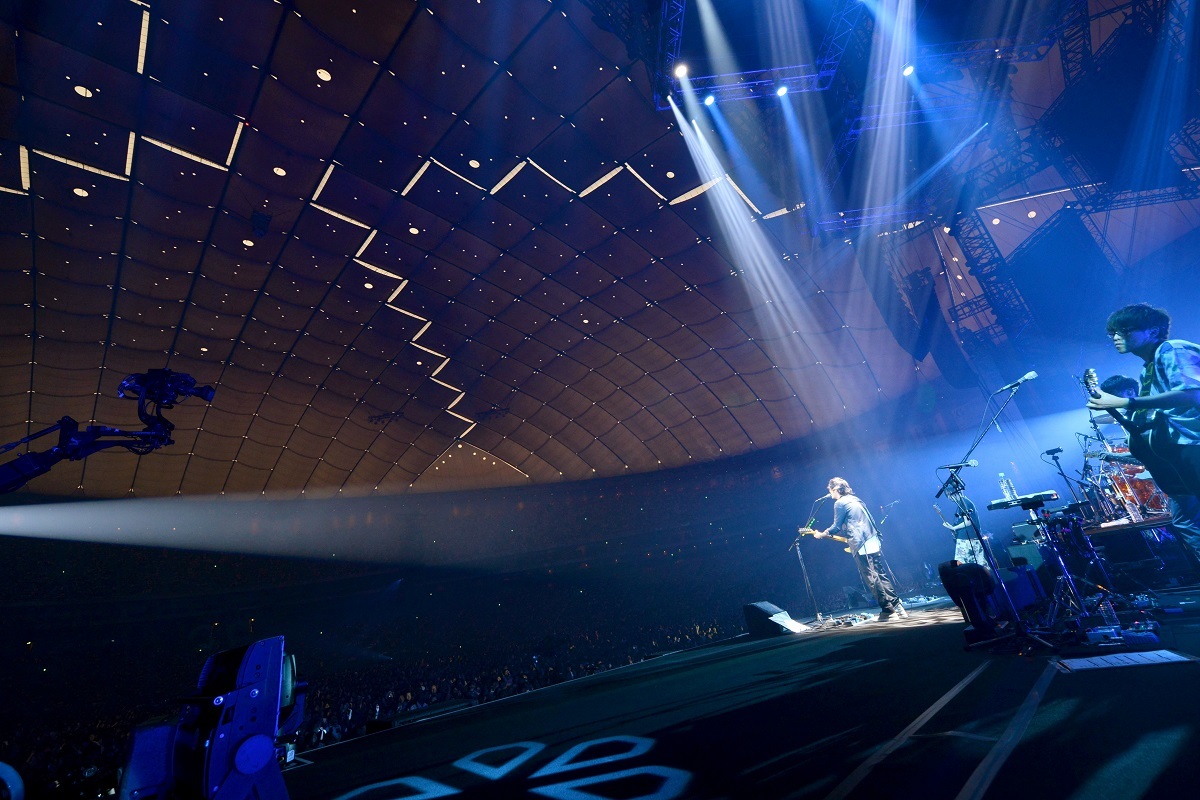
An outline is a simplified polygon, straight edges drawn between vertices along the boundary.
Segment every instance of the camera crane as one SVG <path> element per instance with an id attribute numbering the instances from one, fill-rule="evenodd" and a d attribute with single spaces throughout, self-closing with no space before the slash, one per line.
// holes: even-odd
<path id="1" fill-rule="evenodd" d="M 140 431 L 130 431 L 99 425 L 90 425 L 81 430 L 78 422 L 66 415 L 55 424 L 0 448 L 3 453 L 57 431 L 59 435 L 58 444 L 48 450 L 26 453 L 0 466 L 0 493 L 15 491 L 36 477 L 50 471 L 53 466 L 63 460 L 77 461 L 110 447 L 122 447 L 140 456 L 174 443 L 171 434 L 175 426 L 161 414 L 186 397 L 198 397 L 207 402 L 213 401 L 216 392 L 212 386 L 199 386 L 191 376 L 166 369 L 154 369 L 126 377 L 118 387 L 118 397 L 138 399 L 138 415 L 145 428 Z"/>

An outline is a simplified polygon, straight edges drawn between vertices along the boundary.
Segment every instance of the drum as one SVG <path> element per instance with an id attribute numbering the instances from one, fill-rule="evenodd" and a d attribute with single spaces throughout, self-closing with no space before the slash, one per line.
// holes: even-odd
<path id="1" fill-rule="evenodd" d="M 1125 482 L 1129 498 L 1138 505 L 1143 515 L 1151 515 L 1169 512 L 1169 502 L 1166 496 L 1159 488 L 1148 470 L 1141 466 L 1131 465 L 1123 465 L 1122 470 L 1125 476 Z"/>

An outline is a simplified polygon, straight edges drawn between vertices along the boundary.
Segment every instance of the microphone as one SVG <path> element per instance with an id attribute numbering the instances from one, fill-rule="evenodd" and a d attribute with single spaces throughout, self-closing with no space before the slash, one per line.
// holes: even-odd
<path id="1" fill-rule="evenodd" d="M 1063 448 L 1059 447 L 1058 448 L 1054 448 L 1044 452 L 1043 455 L 1049 456 L 1053 456 L 1063 452 Z"/>
<path id="2" fill-rule="evenodd" d="M 1005 385 L 993 392 L 993 395 L 1016 388 L 1025 382 L 1032 380 L 1038 377 L 1038 373 L 1035 371 L 1030 371 L 1015 381 Z"/>
<path id="3" fill-rule="evenodd" d="M 978 467 L 979 461 L 971 458 L 970 460 L 963 462 L 952 464 L 939 466 L 937 469 L 957 470 L 966 467 Z"/>
<path id="4" fill-rule="evenodd" d="M 818 498 L 816 502 L 819 502 L 828 499 L 832 498 L 833 495 L 830 493 L 826 493 L 826 494 L 819 498 Z"/>

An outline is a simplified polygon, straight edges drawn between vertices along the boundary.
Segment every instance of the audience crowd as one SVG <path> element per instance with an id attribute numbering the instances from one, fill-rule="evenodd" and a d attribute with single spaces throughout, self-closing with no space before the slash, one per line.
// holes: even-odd
<path id="1" fill-rule="evenodd" d="M 258 630 L 288 630 L 288 650 L 298 656 L 300 679 L 309 682 L 305 720 L 295 740 L 297 752 L 323 747 L 370 732 L 413 721 L 430 713 L 493 701 L 742 634 L 745 623 L 736 597 L 786 597 L 785 587 L 762 586 L 752 572 L 712 579 L 699 564 L 676 566 L 681 571 L 675 584 L 648 572 L 654 580 L 617 580 L 607 573 L 584 582 L 539 578 L 530 583 L 505 578 L 486 603 L 475 593 L 457 586 L 412 588 L 390 600 L 379 594 L 346 609 L 326 605 L 327 618 L 310 612 L 308 632 L 260 615 Z M 65 704 L 39 713 L 0 719 L 0 761 L 13 766 L 23 778 L 28 799 L 114 797 L 133 727 L 154 718 L 168 718 L 180 704 L 160 700 L 120 704 L 121 712 L 105 714 L 98 705 L 88 720 L 86 706 Z M 855 604 L 854 591 L 830 589 L 816 597 L 819 609 L 835 614 Z M 173 654 L 193 677 L 198 673 L 203 657 L 194 651 Z M 724 609 L 725 616 L 678 624 L 669 621 L 694 618 L 696 609 Z M 213 640 L 206 653 L 234 645 Z M 390 604 L 398 610 L 385 620 L 381 610 Z"/>
<path id="2" fill-rule="evenodd" d="M 417 718 L 426 708 L 485 703 L 636 662 L 671 651 L 690 648 L 742 633 L 740 620 L 697 622 L 679 627 L 662 626 L 622 632 L 618 637 L 583 632 L 570 638 L 545 638 L 532 647 L 496 643 L 468 656 L 456 655 L 410 663 L 387 659 L 368 666 L 335 672 L 309 682 L 305 721 L 296 740 L 297 752 L 320 747 Z M 0 733 L 0 760 L 14 767 L 23 778 L 27 798 L 95 798 L 115 795 L 132 728 L 150 718 L 171 712 L 171 708 L 130 708 L 118 715 L 99 721 L 7 726 Z"/>

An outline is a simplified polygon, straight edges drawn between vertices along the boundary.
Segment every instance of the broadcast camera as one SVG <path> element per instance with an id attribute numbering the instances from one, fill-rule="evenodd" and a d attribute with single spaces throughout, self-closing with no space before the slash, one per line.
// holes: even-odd
<path id="1" fill-rule="evenodd" d="M 274 637 L 210 656 L 201 671 L 196 695 L 185 698 L 177 721 L 152 723 L 134 729 L 128 762 L 123 772 L 118 797 L 122 800 L 147 800 L 177 798 L 200 800 L 287 800 L 280 762 L 291 760 L 294 753 L 294 738 L 303 722 L 307 684 L 297 680 L 294 657 L 284 652 L 284 637 Z"/>

